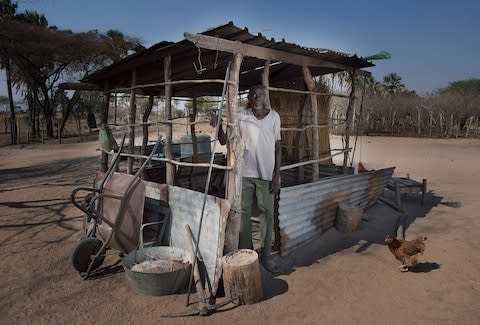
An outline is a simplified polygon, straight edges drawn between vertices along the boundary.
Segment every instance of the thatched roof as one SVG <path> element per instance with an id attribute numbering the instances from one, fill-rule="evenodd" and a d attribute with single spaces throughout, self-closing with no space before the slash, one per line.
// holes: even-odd
<path id="1" fill-rule="evenodd" d="M 164 82 L 164 58 L 168 56 L 172 57 L 172 70 L 171 77 L 172 81 L 183 80 L 224 79 L 227 66 L 233 55 L 223 45 L 223 40 L 230 44 L 249 47 L 255 50 L 262 49 L 282 55 L 272 57 L 270 69 L 270 85 L 287 81 L 303 80 L 302 69 L 301 65 L 285 63 L 286 59 L 276 61 L 275 57 L 288 58 L 292 57 L 304 59 L 315 64 L 309 64 L 313 76 L 321 75 L 355 68 L 359 69 L 373 66 L 373 64 L 355 55 L 349 55 L 329 50 L 307 48 L 294 44 L 265 38 L 261 34 L 255 35 L 249 33 L 247 28 L 240 28 L 230 22 L 224 25 L 210 29 L 200 34 L 191 34 L 185 33 L 185 39 L 175 43 L 169 42 L 160 42 L 145 50 L 125 58 L 84 78 L 81 82 L 95 84 L 102 90 L 131 87 L 132 70 L 136 69 L 137 85 L 152 84 Z M 265 58 L 260 58 L 247 51 L 242 63 L 240 78 L 240 90 L 244 90 L 261 81 Z M 173 86 L 173 96 L 193 97 L 207 95 L 221 95 L 222 84 L 208 83 L 210 84 L 182 84 Z M 151 88 L 139 89 L 136 93 L 145 94 L 163 95 L 164 87 Z M 210 36 L 210 42 L 219 46 L 214 45 L 212 49 L 199 44 L 200 35 Z M 199 75 L 194 68 L 193 63 L 199 66 L 199 53 L 202 66 L 207 69 Z"/>

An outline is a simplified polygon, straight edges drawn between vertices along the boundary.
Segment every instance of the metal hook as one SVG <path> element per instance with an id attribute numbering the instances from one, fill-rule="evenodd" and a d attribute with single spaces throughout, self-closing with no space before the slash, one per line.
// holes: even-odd
<path id="1" fill-rule="evenodd" d="M 201 74 L 205 71 L 206 71 L 206 68 L 203 67 L 201 60 L 201 51 L 199 46 L 197 46 L 198 54 L 198 60 L 199 66 L 197 67 L 194 61 L 193 64 L 194 68 L 196 72 L 196 73 L 200 75 Z"/>
<path id="2" fill-rule="evenodd" d="M 220 41 L 218 35 L 216 35 L 217 39 L 217 48 L 216 55 L 214 63 L 214 65 L 213 69 L 216 70 L 217 66 L 218 59 L 219 55 L 219 46 L 220 48 L 219 41 Z"/>

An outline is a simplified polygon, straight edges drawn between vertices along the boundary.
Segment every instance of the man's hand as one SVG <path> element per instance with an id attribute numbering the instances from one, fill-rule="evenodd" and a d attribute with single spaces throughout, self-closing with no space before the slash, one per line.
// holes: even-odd
<path id="1" fill-rule="evenodd" d="M 270 183 L 270 192 L 275 193 L 273 194 L 278 195 L 279 194 L 281 185 L 280 180 L 280 175 L 276 173 L 275 174 L 271 182 Z"/>
<path id="2" fill-rule="evenodd" d="M 217 116 L 215 115 L 213 115 L 210 119 L 209 123 L 212 127 L 216 127 L 217 121 Z M 222 123 L 222 119 L 220 117 L 220 123 Z"/>
<path id="3" fill-rule="evenodd" d="M 223 121 L 221 117 L 220 119 L 220 123 L 217 136 L 219 141 L 221 145 L 225 145 L 227 141 L 227 137 L 222 127 L 222 123 Z M 217 124 L 217 115 L 215 115 L 211 117 L 209 123 L 211 126 L 215 128 Z"/>

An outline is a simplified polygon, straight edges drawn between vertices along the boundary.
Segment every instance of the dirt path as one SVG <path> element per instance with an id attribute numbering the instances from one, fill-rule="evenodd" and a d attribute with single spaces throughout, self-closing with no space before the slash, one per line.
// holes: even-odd
<path id="1" fill-rule="evenodd" d="M 349 235 L 341 235 L 333 228 L 293 256 L 284 259 L 283 273 L 275 277 L 263 272 L 265 300 L 254 305 L 242 306 L 204 318 L 197 317 L 170 319 L 159 318 L 163 313 L 184 311 L 185 295 L 158 297 L 141 296 L 132 291 L 118 265 L 113 265 L 106 276 L 83 282 L 69 264 L 70 252 L 79 235 L 82 214 L 69 203 L 70 191 L 79 186 L 90 185 L 98 160 L 97 144 L 93 141 L 79 144 L 36 145 L 0 148 L 0 288 L 0 324 L 156 324 L 160 322 L 186 324 L 200 323 L 241 324 L 474 324 L 480 319 L 480 245 L 477 237 L 480 232 L 478 185 L 480 178 L 480 140 L 442 140 L 374 137 L 360 139 L 357 155 L 370 169 L 397 165 L 396 174 L 402 176 L 407 174 L 416 179 L 427 178 L 430 192 L 423 208 L 417 195 L 403 197 L 408 215 L 402 216 L 384 204 L 378 203 L 366 211 L 361 230 Z M 403 224 L 408 238 L 421 234 L 428 237 L 425 261 L 415 272 L 402 273 L 398 271 L 398 264 L 382 242 L 386 235 L 394 231 L 399 224 Z M 116 256 L 109 256 L 110 266 L 117 261 Z M 340 142 L 335 138 L 333 148 Z"/>

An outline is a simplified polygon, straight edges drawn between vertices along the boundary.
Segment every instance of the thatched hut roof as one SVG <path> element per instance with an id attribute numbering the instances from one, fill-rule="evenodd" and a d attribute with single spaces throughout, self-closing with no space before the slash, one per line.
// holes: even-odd
<path id="1" fill-rule="evenodd" d="M 164 81 L 164 58 L 168 56 L 172 57 L 172 65 L 171 80 L 180 80 L 224 79 L 226 67 L 232 56 L 222 45 L 221 41 L 234 41 L 228 44 L 246 45 L 254 45 L 256 49 L 263 48 L 283 54 L 285 58 L 292 57 L 303 59 L 313 64 L 309 64 L 312 75 L 316 76 L 355 68 L 359 69 L 373 66 L 373 64 L 355 55 L 349 55 L 329 50 L 308 48 L 294 44 L 265 38 L 262 34 L 252 35 L 247 28 L 240 28 L 230 22 L 195 35 L 203 35 L 215 38 L 213 44 L 218 41 L 217 49 L 207 49 L 196 41 L 191 34 L 185 33 L 186 39 L 175 43 L 169 42 L 160 42 L 147 49 L 129 56 L 122 60 L 98 71 L 84 78 L 81 82 L 97 85 L 97 89 L 105 91 L 110 89 L 125 88 L 131 87 L 132 70 L 136 70 L 137 79 L 136 84 L 140 85 L 160 83 Z M 265 59 L 246 54 L 241 66 L 240 83 L 240 90 L 244 90 L 257 83 L 261 80 Z M 274 58 L 271 62 L 270 71 L 270 85 L 299 79 L 303 81 L 301 65 L 289 63 Z M 181 84 L 173 86 L 173 96 L 184 97 L 191 97 L 207 95 L 221 95 L 222 85 L 217 83 L 203 83 L 201 84 Z M 164 86 L 137 89 L 137 94 L 154 95 L 163 95 Z M 192 64 L 200 65 L 199 58 L 202 66 L 207 69 L 199 75 Z"/>

